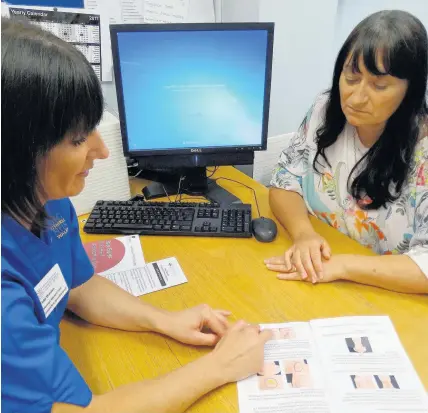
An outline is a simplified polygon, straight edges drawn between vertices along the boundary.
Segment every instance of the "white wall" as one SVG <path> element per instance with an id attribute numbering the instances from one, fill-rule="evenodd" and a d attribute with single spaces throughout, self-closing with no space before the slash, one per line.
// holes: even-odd
<path id="1" fill-rule="evenodd" d="M 221 7 L 221 22 L 257 22 L 259 18 L 259 0 L 217 0 L 216 3 L 219 3 Z"/>
<path id="2" fill-rule="evenodd" d="M 428 0 L 347 0 L 339 0 L 335 34 L 335 50 L 338 51 L 340 47 L 354 27 L 362 20 L 369 15 L 378 11 L 396 9 L 403 10 L 411 13 L 420 19 L 428 31 Z"/>
<path id="3" fill-rule="evenodd" d="M 304 116 L 318 93 L 329 87 L 333 63 L 333 41 L 338 0 L 259 0 L 259 21 L 275 21 L 274 56 L 270 111 L 269 136 L 273 136 L 297 130 Z"/>
<path id="4" fill-rule="evenodd" d="M 255 3 L 257 3 L 259 22 L 275 22 L 275 40 L 269 128 L 269 136 L 275 136 L 296 130 L 316 95 L 330 86 L 334 63 L 339 49 L 353 28 L 364 18 L 377 11 L 387 9 L 401 9 L 416 15 L 428 29 L 428 0 L 247 0 L 222 0 L 222 21 L 245 21 L 254 15 Z"/>

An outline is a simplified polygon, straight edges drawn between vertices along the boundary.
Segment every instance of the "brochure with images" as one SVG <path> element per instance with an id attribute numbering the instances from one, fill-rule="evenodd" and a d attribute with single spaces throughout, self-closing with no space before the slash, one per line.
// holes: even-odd
<path id="1" fill-rule="evenodd" d="M 240 413 L 284 413 L 288 412 L 311 413 L 321 413 L 421 412 L 428 413 L 428 396 L 413 366 L 402 345 L 390 319 L 385 316 L 366 316 L 362 317 L 346 317 L 279 324 L 261 324 L 262 329 L 271 329 L 274 337 L 265 344 L 264 368 L 256 375 L 237 383 Z"/>

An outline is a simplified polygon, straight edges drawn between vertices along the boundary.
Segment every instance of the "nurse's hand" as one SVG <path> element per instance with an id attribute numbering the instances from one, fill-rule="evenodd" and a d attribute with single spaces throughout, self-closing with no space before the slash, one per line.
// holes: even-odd
<path id="1" fill-rule="evenodd" d="M 168 313 L 166 320 L 161 332 L 183 343 L 195 345 L 208 346 L 214 346 L 228 330 L 229 324 L 227 318 L 231 313 L 225 310 L 215 310 L 206 304 L 201 305 L 178 312 Z"/>
<path id="2" fill-rule="evenodd" d="M 242 320 L 237 322 L 221 340 L 209 356 L 215 359 L 214 365 L 218 368 L 222 377 L 226 383 L 233 382 L 244 379 L 263 370 L 264 350 L 265 343 L 272 338 L 272 331 L 268 329 L 261 332 L 259 325 L 249 324 Z"/>
<path id="3" fill-rule="evenodd" d="M 278 263 L 278 256 L 265 260 L 265 264 L 269 270 L 287 273 L 298 273 L 301 279 L 307 281 L 314 283 L 323 281 L 324 273 L 323 264 L 323 260 L 329 260 L 332 254 L 330 247 L 325 239 L 314 231 L 308 234 L 303 234 L 294 240 L 294 244 L 285 253 L 280 263 Z"/>

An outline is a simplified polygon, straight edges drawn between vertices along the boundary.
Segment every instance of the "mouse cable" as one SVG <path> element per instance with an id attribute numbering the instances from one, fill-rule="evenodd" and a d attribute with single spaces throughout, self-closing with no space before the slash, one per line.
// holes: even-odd
<path id="1" fill-rule="evenodd" d="M 261 217 L 259 206 L 255 190 L 249 186 L 243 183 L 229 178 L 224 177 L 220 177 L 212 180 L 212 181 L 216 182 L 219 180 L 225 180 L 233 182 L 243 186 L 249 189 L 253 192 L 253 196 L 256 204 L 258 215 L 258 217 Z"/>

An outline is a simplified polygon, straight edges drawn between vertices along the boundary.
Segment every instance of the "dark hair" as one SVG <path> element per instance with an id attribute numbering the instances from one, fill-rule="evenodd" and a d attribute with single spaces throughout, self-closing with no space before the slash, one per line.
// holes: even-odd
<path id="1" fill-rule="evenodd" d="M 335 65 L 331 89 L 327 92 L 328 96 L 323 124 L 319 127 L 316 133 L 317 150 L 313 164 L 315 170 L 318 174 L 319 155 L 331 166 L 324 151 L 336 142 L 346 123 L 346 118 L 341 109 L 339 87 L 339 80 L 343 66 L 350 53 L 352 53 L 351 64 L 354 71 L 359 72 L 358 61 L 361 55 L 367 69 L 375 75 L 389 75 L 408 80 L 408 88 L 405 96 L 399 107 L 387 122 L 385 129 L 378 140 L 352 170 L 348 179 L 348 185 L 354 171 L 363 162 L 361 170 L 350 185 L 350 192 L 357 201 L 367 195 L 372 201 L 365 209 L 377 209 L 398 198 L 410 171 L 412 158 L 419 136 L 421 123 L 426 119 L 428 112 L 426 97 L 427 86 L 428 44 L 426 29 L 416 17 L 404 11 L 393 10 L 374 13 L 359 23 L 350 34 L 340 50 Z M 384 73 L 376 66 L 377 51 L 383 51 Z"/>
<path id="2" fill-rule="evenodd" d="M 2 18 L 1 37 L 1 71 L 2 161 L 2 194 L 1 207 L 2 213 L 6 213 L 38 230 L 42 228 L 47 217 L 39 195 L 44 193 L 39 181 L 36 167 L 39 161 L 49 150 L 68 136 L 88 135 L 99 124 L 103 111 L 103 99 L 101 87 L 96 74 L 87 60 L 75 47 L 58 38 L 52 34 L 27 23 Z"/>

